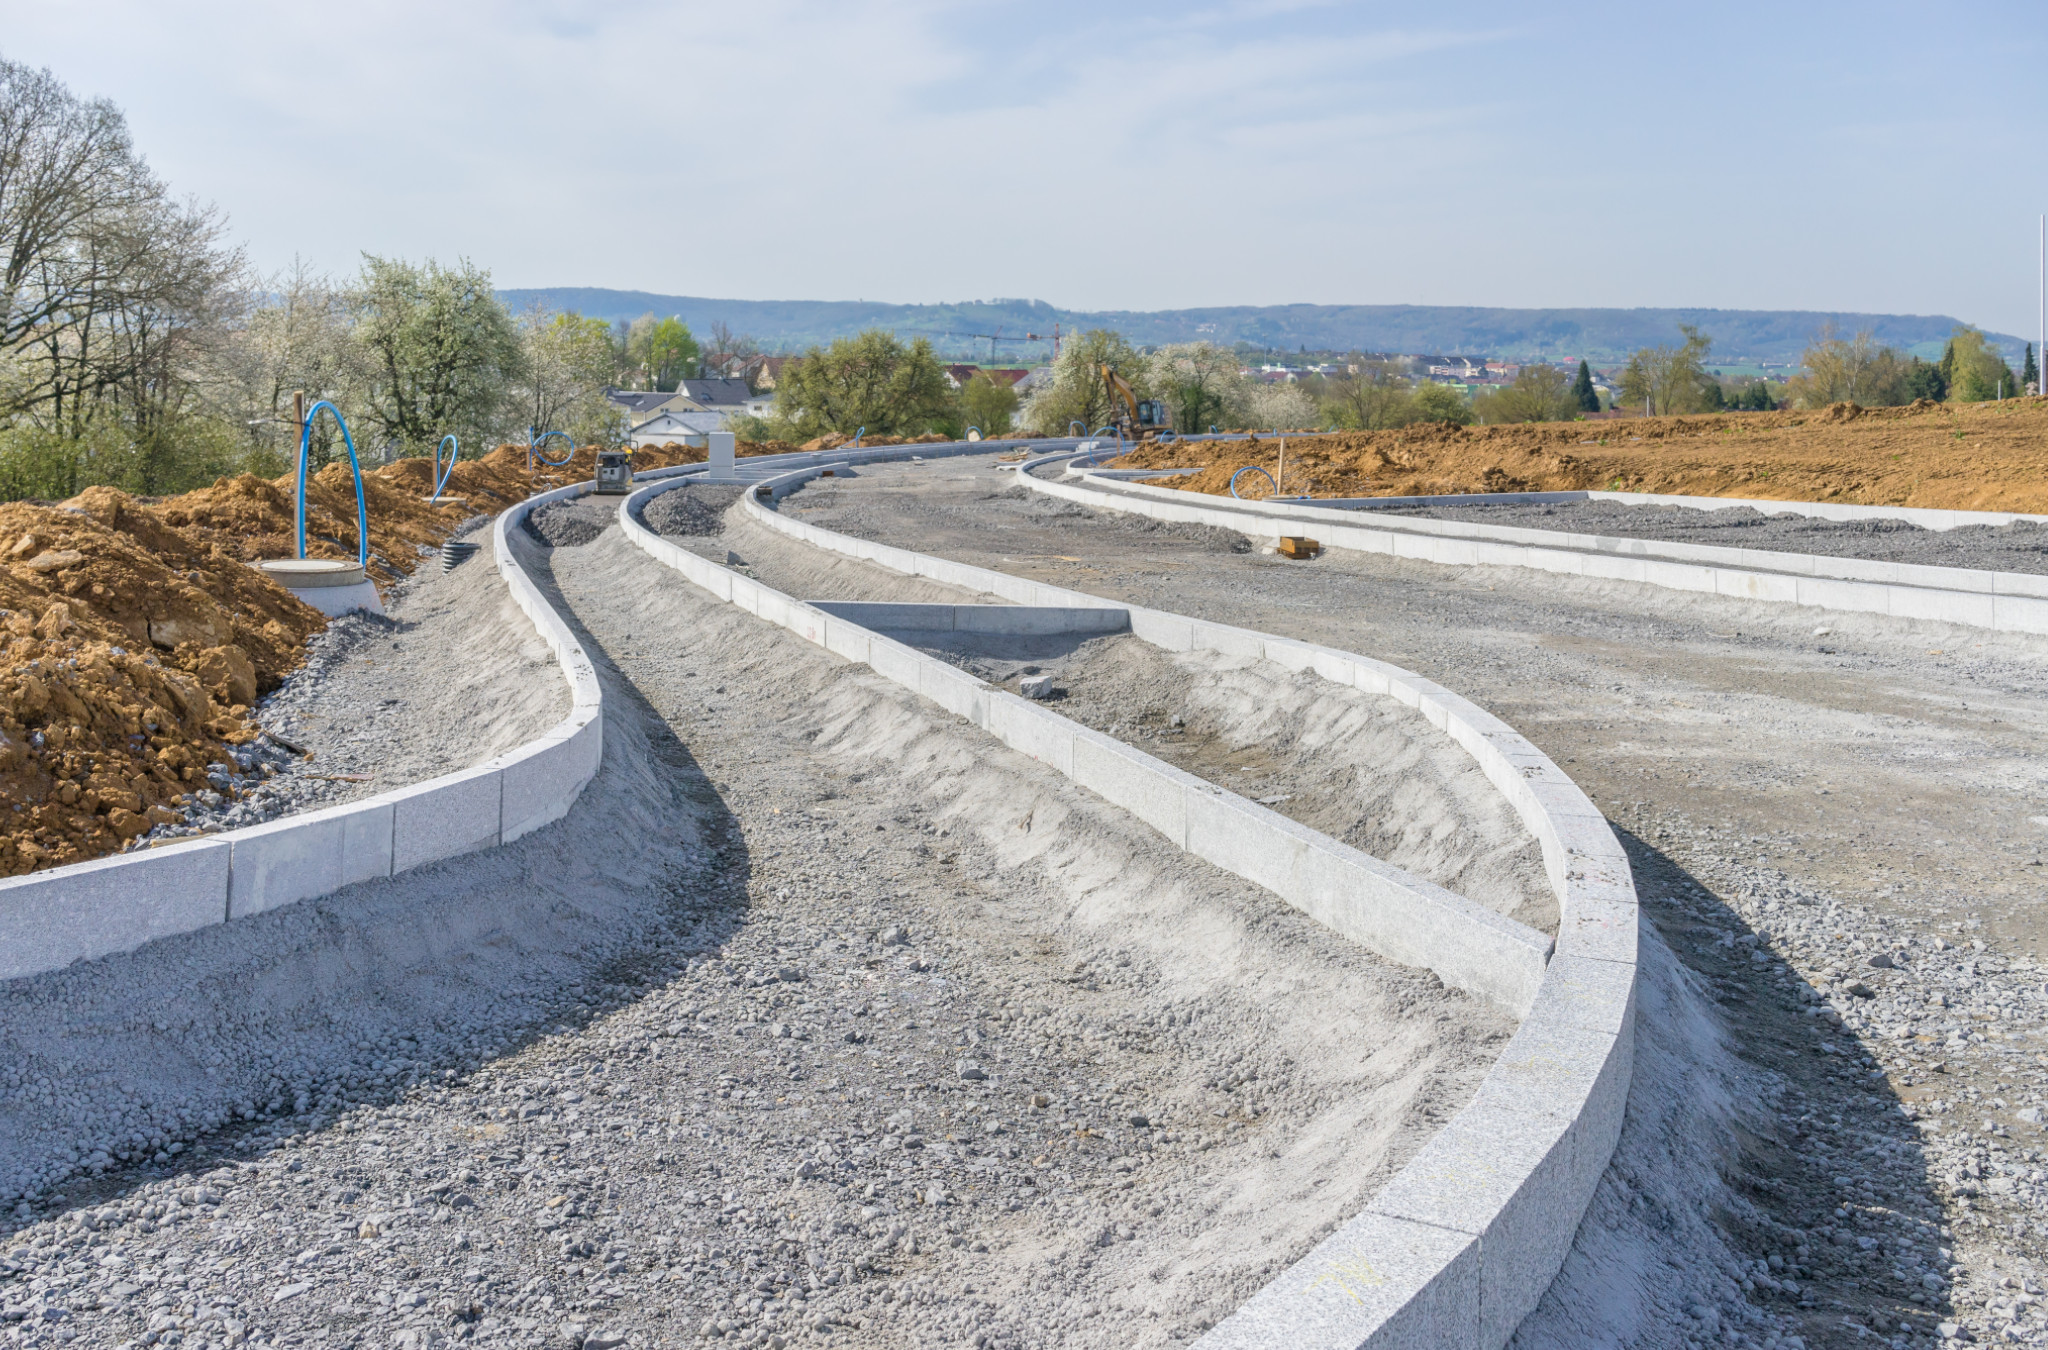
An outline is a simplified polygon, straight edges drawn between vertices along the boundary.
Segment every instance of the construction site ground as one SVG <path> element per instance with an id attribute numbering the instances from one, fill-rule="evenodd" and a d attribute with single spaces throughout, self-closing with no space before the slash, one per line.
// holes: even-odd
<path id="1" fill-rule="evenodd" d="M 1482 426 L 1423 425 L 1385 431 L 1285 435 L 1268 434 L 1257 441 L 1147 443 L 1116 463 L 1116 467 L 1206 467 L 1201 475 L 1162 481 L 1165 486 L 1226 496 L 1234 471 L 1251 463 L 1280 478 L 1282 492 L 1326 497 L 1424 495 L 1482 492 L 1591 489 L 2048 514 L 2048 399 L 2026 398 L 1971 405 L 1920 403 L 1909 407 L 1862 410 L 1848 403 L 1820 410 Z M 1239 486 L 1248 495 L 1264 495 L 1264 480 L 1249 475 Z"/>
<path id="2" fill-rule="evenodd" d="M 34 1086 L 0 1099 L 0 1158 L 54 1177 L 139 1096 L 213 1130 L 199 1146 L 69 1183 L 14 1217 L 5 1308 L 110 1345 L 176 1328 L 188 1342 L 575 1345 L 1129 1346 L 1186 1343 L 1372 1194 L 1470 1095 L 1512 1028 L 1501 1012 L 1348 943 L 1260 890 L 1193 859 L 1113 808 L 887 681 L 716 602 L 606 528 L 574 546 L 517 542 L 595 660 L 606 698 L 605 766 L 565 821 L 513 845 L 207 931 L 174 954 L 159 946 L 14 984 L 0 1003 L 0 1060 L 36 1071 Z M 840 587 L 892 590 L 904 579 L 812 558 L 784 540 L 784 572 L 836 569 Z M 166 1064 L 167 1035 L 190 1070 Z"/>
<path id="3" fill-rule="evenodd" d="M 1638 1343 L 1658 1318 L 1709 1341 L 1751 1308 L 1785 1316 L 1810 1345 L 1857 1345 L 1868 1335 L 1927 1337 L 1946 1321 L 1986 1336 L 2016 1321 L 2030 1340 L 2042 1332 L 2033 1297 L 2048 1230 L 2041 1048 L 2048 789 L 2037 749 L 2048 723 L 2047 641 L 1963 627 L 1814 611 L 1506 568 L 1457 568 L 1333 550 L 1303 563 L 1183 537 L 1183 530 L 1029 494 L 987 460 L 873 467 L 858 480 L 812 483 L 783 509 L 825 527 L 1086 591 L 1382 656 L 1449 685 L 1526 733 L 1594 796 L 1630 849 L 1653 932 L 1674 962 L 1639 1018 L 1638 1079 L 1622 1153 L 1580 1234 L 1579 1249 L 1521 1343 L 1575 1345 L 1622 1320 L 1622 1343 Z"/>
<path id="4" fill-rule="evenodd" d="M 1749 507 L 1701 508 L 1631 504 L 1600 500 L 1556 503 L 1485 503 L 1376 509 L 1370 515 L 1389 514 L 1588 534 L 1963 568 L 2039 574 L 2048 572 L 2048 525 L 2023 519 L 2003 526 L 1969 525 L 1935 531 L 1898 519 L 1838 521 L 1785 514 L 1765 514 Z"/>
<path id="5" fill-rule="evenodd" d="M 605 767 L 566 820 L 516 844 L 0 989 L 0 1188 L 35 1194 L 9 1220 L 0 1303 L 15 1338 L 234 1344 L 770 1344 L 1046 1346 L 1184 1344 L 1352 1211 L 1467 1097 L 1511 1028 L 1496 1012 L 1339 940 L 1258 890 L 1186 858 L 1107 805 L 890 684 L 710 599 L 621 539 L 608 501 L 550 513 L 513 541 L 596 661 L 607 701 Z M 803 488 L 781 508 L 812 523 L 1098 594 L 1348 648 L 1421 671 L 1515 724 L 1593 795 L 1630 851 L 1647 914 L 1634 1086 L 1623 1141 L 1559 1279 L 1515 1344 L 1840 1346 L 2048 1336 L 2036 1299 L 2048 1237 L 2043 1046 L 2044 640 L 1498 568 L 1451 568 L 1334 550 L 1302 563 L 1263 554 L 1234 532 L 1093 511 L 1032 493 L 979 457 L 873 467 Z M 1504 908 L 1526 901 L 1527 861 L 1509 821 L 1466 809 L 1457 772 L 1399 718 L 1347 707 L 1334 730 L 1310 721 L 1316 686 L 1242 664 L 1182 660 L 1116 640 L 1066 653 L 952 652 L 995 678 L 1027 660 L 1061 672 L 1073 714 L 1202 774 L 1254 794 Z M 654 528 L 805 599 L 987 600 L 804 547 L 742 519 L 730 488 L 682 488 L 647 513 Z M 366 624 L 335 647 L 318 708 L 374 773 L 378 727 L 404 692 L 369 665 L 392 637 Z M 489 571 L 475 560 L 399 599 L 448 611 L 397 634 L 403 661 L 462 691 L 467 630 L 448 603 Z M 158 1132 L 154 1158 L 81 1176 L 78 1164 L 140 1123 Z M 474 689 L 559 690 L 493 649 Z"/>

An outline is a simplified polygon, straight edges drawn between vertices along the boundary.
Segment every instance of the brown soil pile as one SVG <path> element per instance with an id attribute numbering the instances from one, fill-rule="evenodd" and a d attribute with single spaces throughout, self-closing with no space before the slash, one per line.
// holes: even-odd
<path id="1" fill-rule="evenodd" d="M 304 643 L 326 620 L 246 564 L 294 555 L 295 480 L 244 476 L 176 497 L 141 502 L 111 488 L 92 488 L 65 504 L 0 503 L 0 638 L 7 668 L 0 676 L 0 877 L 97 857 L 175 816 L 183 794 L 206 786 L 206 767 L 255 735 L 248 708 L 303 660 Z M 429 505 L 434 469 L 427 459 L 407 459 L 364 475 L 373 573 L 384 583 L 413 570 L 422 554 L 470 516 L 492 513 L 532 493 L 593 476 L 596 451 L 586 446 L 564 467 L 527 470 L 523 447 L 502 446 L 481 459 L 457 464 L 440 505 Z M 319 471 L 309 486 L 307 537 L 310 555 L 353 559 L 357 548 L 353 477 L 343 463 Z M 662 467 L 694 458 L 679 447 L 635 452 L 635 469 Z"/>
<path id="2" fill-rule="evenodd" d="M 1383 431 L 1285 436 L 1285 493 L 1321 496 L 1386 496 L 1589 489 L 1942 508 L 2048 513 L 2048 399 L 2028 398 L 1970 405 L 1919 403 L 1909 407 L 1865 410 L 1844 403 L 1816 412 L 1757 413 L 1480 427 L 1421 426 Z M 1206 467 L 1204 474 L 1160 481 L 1160 485 L 1227 496 L 1231 472 L 1249 463 L 1278 472 L 1281 437 L 1256 442 L 1146 444 L 1115 463 L 1117 467 Z M 1239 489 L 1247 497 L 1267 495 L 1266 480 L 1249 474 Z"/>

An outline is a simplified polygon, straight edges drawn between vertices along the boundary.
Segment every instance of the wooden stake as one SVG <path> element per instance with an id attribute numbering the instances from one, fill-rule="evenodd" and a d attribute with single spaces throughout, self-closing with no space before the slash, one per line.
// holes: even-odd
<path id="1" fill-rule="evenodd" d="M 1280 496 L 1284 485 L 1285 439 L 1284 434 L 1279 441 L 1279 460 L 1274 493 L 1276 497 Z"/>

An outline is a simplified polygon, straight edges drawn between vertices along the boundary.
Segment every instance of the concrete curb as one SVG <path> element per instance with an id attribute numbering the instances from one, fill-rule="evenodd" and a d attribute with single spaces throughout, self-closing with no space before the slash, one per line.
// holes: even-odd
<path id="1" fill-rule="evenodd" d="M 1829 610 L 1961 623 L 1997 631 L 2048 634 L 2048 576 L 1634 539 L 1454 521 L 1379 516 L 1361 525 L 1359 511 L 1288 499 L 1277 503 L 1232 500 L 1083 473 L 1078 482 L 1050 481 L 1030 475 L 1028 466 L 1066 457 L 1058 454 L 1026 462 L 1018 476 L 1029 488 L 1063 500 L 1170 521 L 1204 523 L 1272 537 L 1296 533 L 1313 536 L 1325 545 L 1456 566 L 1509 566 Z M 1647 504 L 1801 507 L 1818 516 L 1822 505 L 1589 492 L 1570 499 L 1593 498 Z M 1463 500 L 1534 500 L 1551 494 L 1504 494 Z"/>
<path id="2" fill-rule="evenodd" d="M 633 516 L 660 488 L 636 493 L 621 505 L 621 527 L 634 543 L 715 595 L 898 681 L 1067 774 L 1200 856 L 1277 892 L 1340 933 L 1469 988 L 1494 980 L 1486 994 L 1523 1012 L 1523 1023 L 1471 1102 L 1369 1205 L 1201 1339 L 1212 1350 L 1503 1346 L 1555 1277 L 1618 1138 L 1632 1069 L 1638 910 L 1628 859 L 1598 810 L 1553 763 L 1511 728 L 1450 691 L 1400 668 L 1350 653 L 1133 606 L 837 534 L 784 517 L 762 505 L 815 475 L 822 464 L 775 478 L 744 498 L 748 512 L 769 527 L 821 548 L 1039 608 L 1122 610 L 1134 634 L 1163 647 L 1249 654 L 1411 704 L 1470 753 L 1540 841 L 1562 918 L 1554 955 L 1543 965 L 1541 936 L 1446 892 L 1438 897 L 1374 874 L 1386 865 L 897 643 L 821 606 L 806 605 L 651 534 Z M 1451 901 L 1539 940 L 1519 948 L 1535 957 L 1534 982 L 1458 967 L 1458 952 L 1480 953 L 1487 942 Z M 1461 920 L 1446 942 L 1443 918 Z"/>
<path id="3" fill-rule="evenodd" d="M 568 717 L 532 742 L 482 764 L 358 801 L 131 854 L 123 854 L 0 881 L 0 979 L 18 978 L 323 895 L 360 881 L 393 875 L 413 867 L 508 842 L 564 815 L 596 772 L 603 747 L 601 696 L 593 666 L 573 635 L 513 558 L 507 535 L 535 506 L 583 494 L 590 485 L 578 484 L 528 499 L 499 514 L 492 531 L 496 565 L 514 601 L 553 651 L 573 700 Z"/>

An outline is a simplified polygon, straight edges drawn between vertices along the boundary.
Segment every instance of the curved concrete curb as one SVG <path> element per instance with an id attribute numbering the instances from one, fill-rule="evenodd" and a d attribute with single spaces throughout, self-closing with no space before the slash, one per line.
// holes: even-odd
<path id="1" fill-rule="evenodd" d="M 1266 535 L 1307 534 L 1326 545 L 1456 566 L 1510 566 L 1821 609 L 1958 623 L 2000 631 L 2048 634 L 2048 576 L 1636 539 L 1454 521 L 1379 516 L 1361 525 L 1359 511 L 1290 499 L 1274 502 L 1233 500 L 1084 473 L 1079 482 L 1047 481 L 1020 465 L 1020 478 L 1033 490 L 1078 503 L 1171 521 L 1195 522 Z M 1593 497 L 1625 501 L 1764 506 L 1761 502 L 1663 498 L 1597 493 Z"/>
<path id="2" fill-rule="evenodd" d="M 509 842 L 564 816 L 598 768 L 602 744 L 601 695 L 592 665 L 571 632 L 516 563 L 507 535 L 537 505 L 588 492 L 588 483 L 529 498 L 500 514 L 492 530 L 496 565 L 515 602 L 554 652 L 573 699 L 568 717 L 537 739 L 482 764 L 359 801 L 218 834 L 0 881 L 0 980 L 26 976 L 335 891 L 354 882 L 389 876 L 426 863 Z"/>
<path id="3" fill-rule="evenodd" d="M 1131 632 L 1160 646 L 1253 655 L 1413 705 L 1470 753 L 1540 841 L 1562 916 L 1555 951 L 1529 993 L 1521 1026 L 1467 1107 L 1420 1151 L 1374 1200 L 1202 1339 L 1211 1350 L 1353 1350 L 1357 1347 L 1501 1347 L 1557 1274 L 1619 1135 L 1631 1075 L 1638 911 L 1628 859 L 1597 809 L 1543 754 L 1505 724 L 1450 691 L 1394 666 L 1345 652 L 1134 606 L 848 537 L 783 517 L 761 505 L 817 473 L 809 466 L 760 484 L 744 501 L 755 519 L 809 544 L 1031 606 L 1127 609 Z M 1292 861 L 1269 868 L 1250 858 L 1283 829 L 1230 808 L 1216 817 L 1251 829 L 1189 828 L 1185 796 L 1179 822 L 1150 782 L 1133 783 L 1140 751 L 1070 724 L 1064 734 L 1014 718 L 1009 705 L 1056 717 L 867 629 L 790 598 L 654 536 L 632 517 L 660 488 L 633 494 L 620 508 L 627 538 L 717 596 L 892 678 L 1056 767 L 1182 844 L 1275 890 L 1331 926 L 1383 950 L 1405 938 L 1418 953 L 1444 959 L 1446 944 L 1419 914 L 1359 893 L 1357 873 L 1314 875 L 1333 841 L 1279 818 L 1292 839 L 1275 853 Z M 1350 926 L 1357 913 L 1376 913 L 1381 925 L 1366 935 Z M 1189 793 L 1228 795 L 1197 779 Z M 1091 753 L 1106 767 L 1091 774 Z"/>

